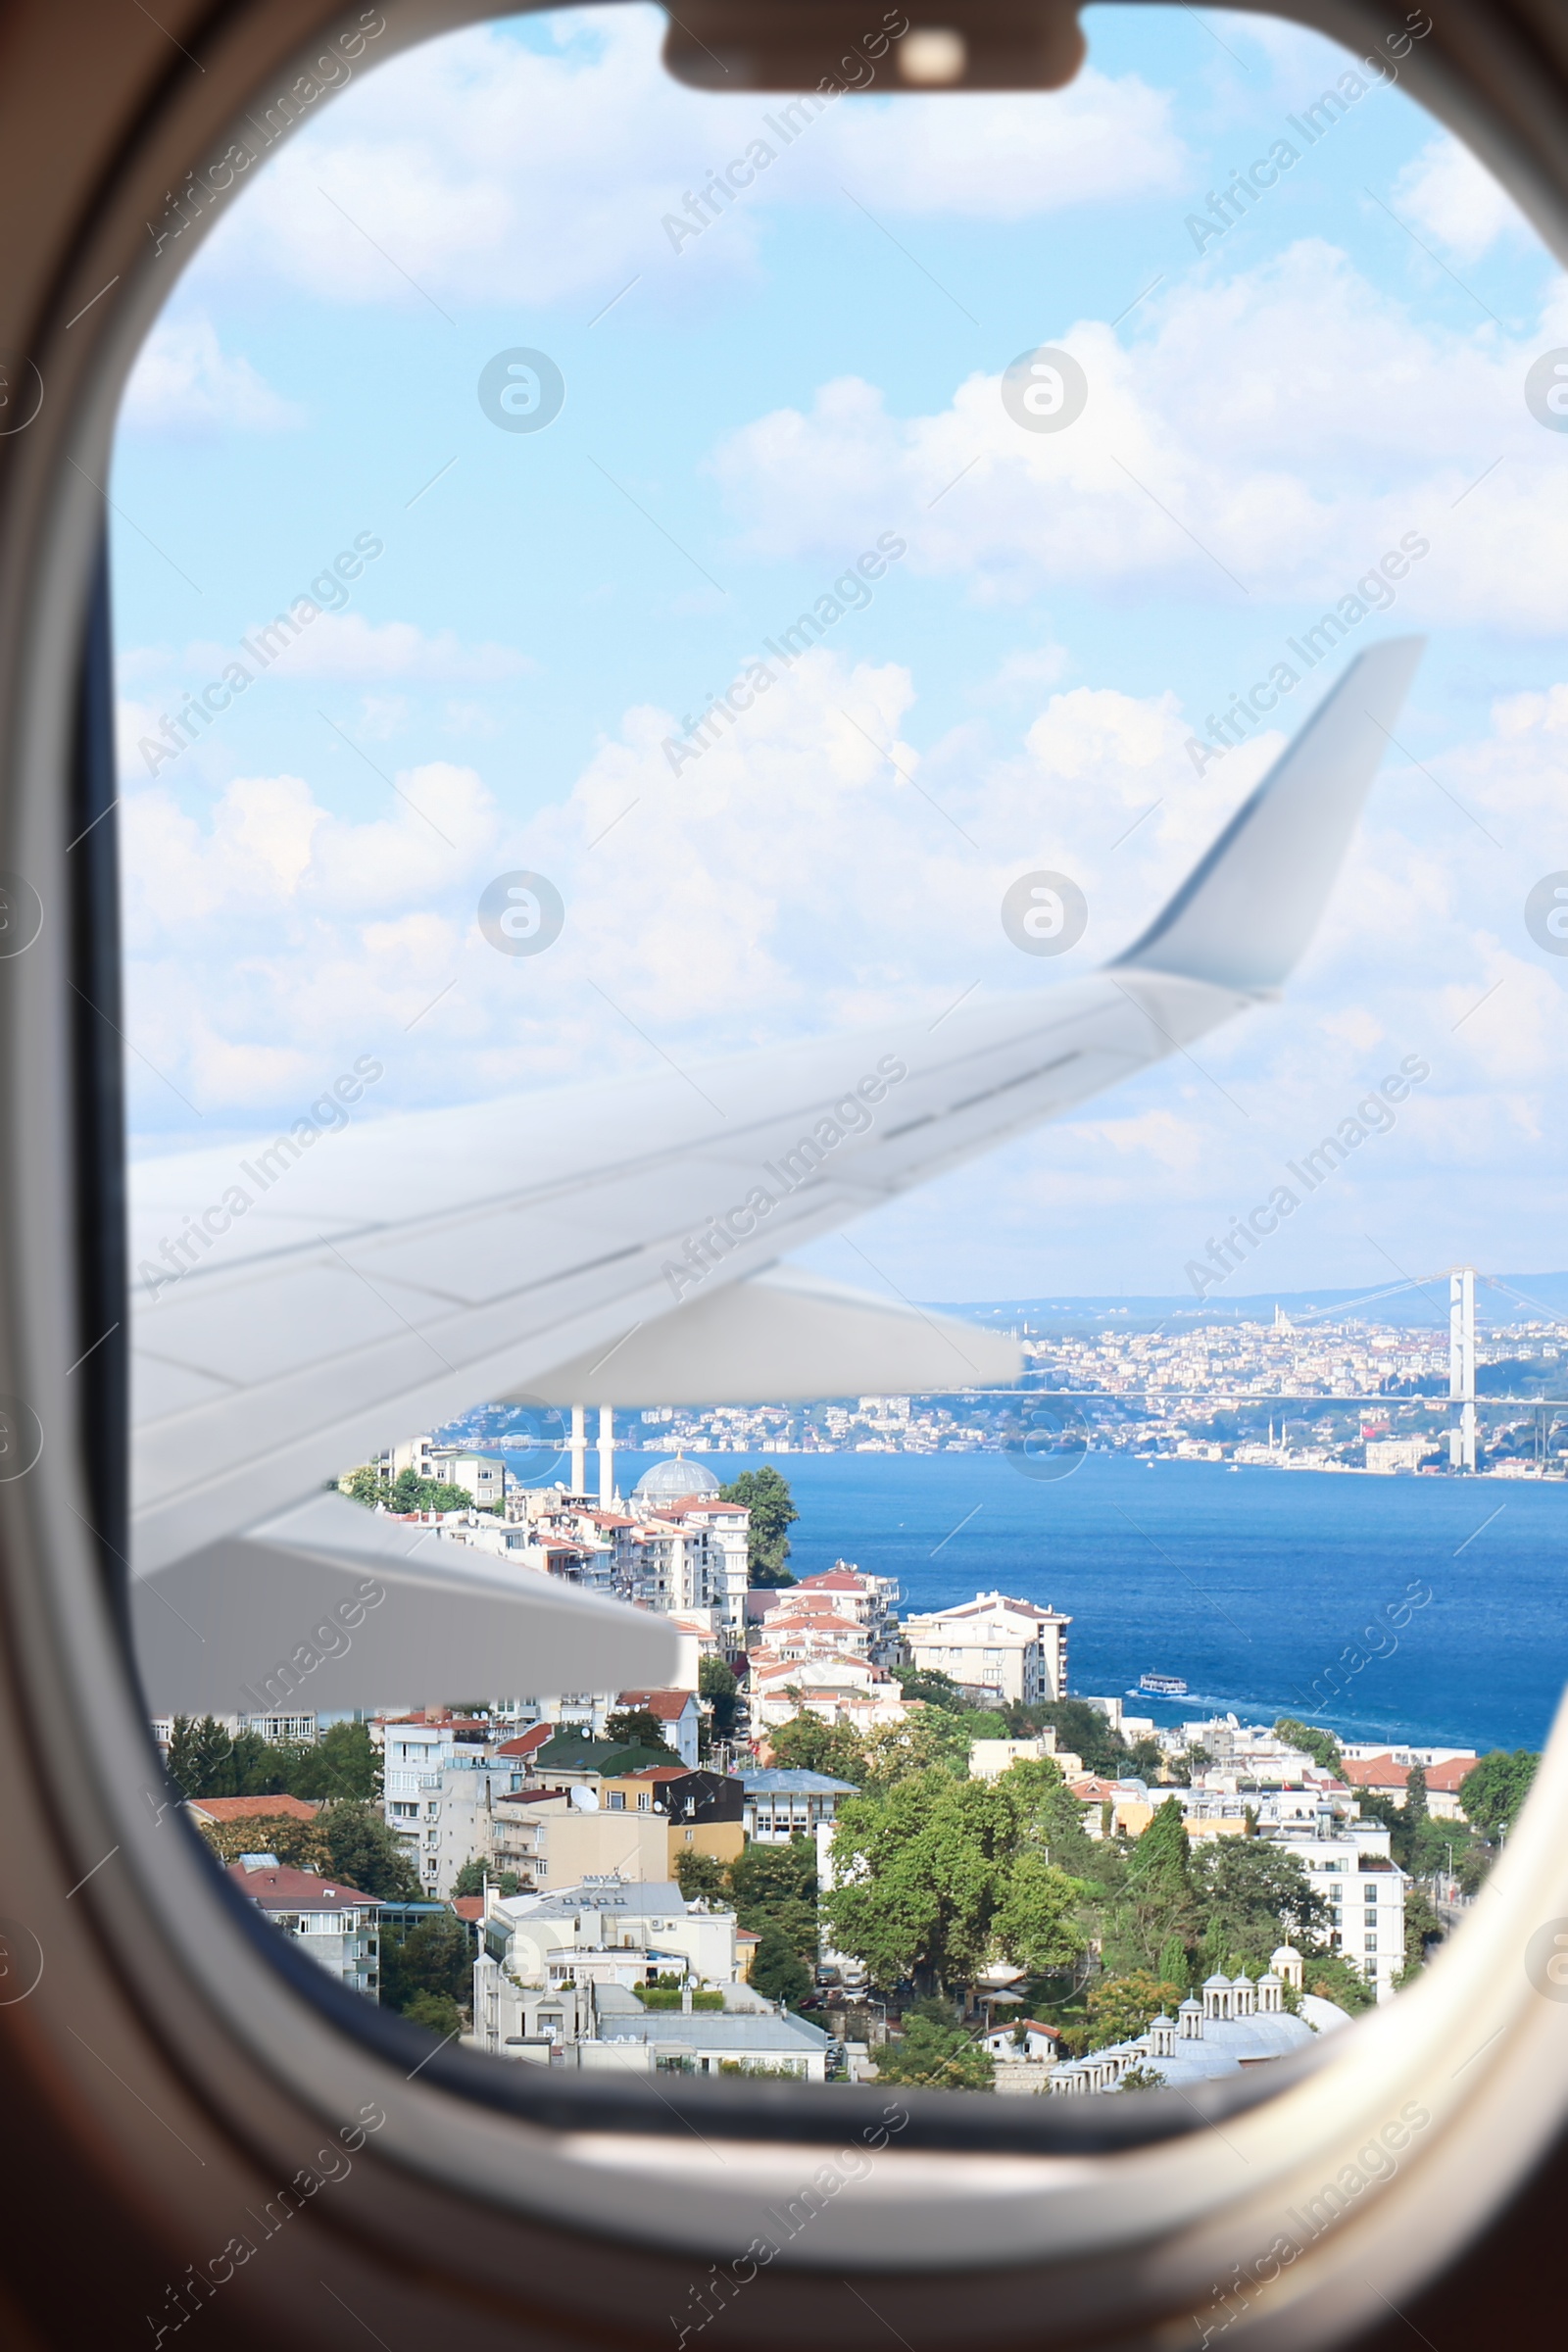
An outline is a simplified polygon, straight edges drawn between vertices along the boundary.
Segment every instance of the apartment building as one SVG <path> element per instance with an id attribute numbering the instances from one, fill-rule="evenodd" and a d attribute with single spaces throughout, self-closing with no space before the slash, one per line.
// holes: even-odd
<path id="1" fill-rule="evenodd" d="M 1303 1836 L 1276 1832 L 1275 1843 L 1301 1861 L 1313 1890 L 1330 1905 L 1334 1946 L 1374 1986 L 1379 2003 L 1390 2000 L 1404 1964 L 1404 1911 L 1407 1877 L 1390 1858 L 1390 1832 L 1379 1825 L 1349 1823 L 1335 1835 Z"/>
<path id="2" fill-rule="evenodd" d="M 1067 1629 L 1072 1619 L 1044 1606 L 994 1592 L 946 1610 L 910 1615 L 904 1622 L 904 1641 L 911 1661 L 917 1668 L 941 1671 L 990 1704 L 1052 1702 L 1067 1691 Z"/>
<path id="3" fill-rule="evenodd" d="M 266 1918 L 345 1987 L 373 2000 L 379 2000 L 379 1915 L 383 1905 L 376 1899 L 310 1871 L 278 1866 L 272 1856 L 250 1855 L 230 1866 L 227 1876 Z"/>

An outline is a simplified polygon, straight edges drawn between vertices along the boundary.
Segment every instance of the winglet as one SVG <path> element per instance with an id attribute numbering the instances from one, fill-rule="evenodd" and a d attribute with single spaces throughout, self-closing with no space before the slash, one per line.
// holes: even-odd
<path id="1" fill-rule="evenodd" d="M 1154 969 L 1258 994 L 1278 988 L 1302 955 L 1316 928 L 1424 647 L 1423 637 L 1384 641 L 1356 658 L 1153 922 L 1111 966 Z"/>

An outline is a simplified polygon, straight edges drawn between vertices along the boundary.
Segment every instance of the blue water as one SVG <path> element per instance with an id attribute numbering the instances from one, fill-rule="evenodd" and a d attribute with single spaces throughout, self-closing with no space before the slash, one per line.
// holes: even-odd
<path id="1" fill-rule="evenodd" d="M 1191 1696 L 1176 1704 L 1146 1700 L 1130 1710 L 1172 1722 L 1220 1708 L 1268 1722 L 1281 1713 L 1305 1714 L 1350 1738 L 1487 1747 L 1542 1746 L 1568 1674 L 1568 1485 L 1328 1475 L 1087 1455 L 1071 1478 L 1040 1483 L 1016 1473 L 1004 1455 L 849 1455 L 703 1456 L 723 1480 L 767 1461 L 789 1480 L 801 1517 L 791 1532 L 791 1566 L 799 1576 L 829 1568 L 838 1556 L 900 1581 L 908 1609 L 929 1608 L 996 1588 L 1069 1613 L 1069 1680 L 1075 1692 L 1123 1693 L 1148 1670 L 1183 1676 Z M 1397 1648 L 1349 1677 L 1339 1702 L 1313 1690 L 1371 1617 L 1418 1579 L 1434 1595 L 1396 1636 Z M 618 1458 L 623 1483 L 657 1456 Z"/>

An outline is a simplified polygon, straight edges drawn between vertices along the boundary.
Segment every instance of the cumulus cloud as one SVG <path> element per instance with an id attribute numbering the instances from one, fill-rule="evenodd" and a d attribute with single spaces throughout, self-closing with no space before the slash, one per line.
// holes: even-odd
<path id="1" fill-rule="evenodd" d="M 837 103 L 789 141 L 775 127 L 782 101 L 690 91 L 664 73 L 658 54 L 666 19 L 650 6 L 583 10 L 559 24 L 553 51 L 495 27 L 469 28 L 377 67 L 271 160 L 217 230 L 198 268 L 216 278 L 276 279 L 332 303 L 550 303 L 663 271 L 684 293 L 697 262 L 678 256 L 661 222 L 718 169 L 760 140 L 773 156 L 700 253 L 703 270 L 748 269 L 764 214 L 779 205 L 832 197 L 846 184 L 895 215 L 941 211 L 989 220 L 1016 220 L 1177 186 L 1184 162 L 1166 97 L 1132 74 L 1110 77 L 1091 69 L 1054 95 L 899 99 L 897 117 L 874 95 Z"/>
<path id="2" fill-rule="evenodd" d="M 908 534 L 911 569 L 963 581 L 970 596 L 989 603 L 1050 590 L 1247 593 L 1251 608 L 1308 597 L 1336 601 L 1409 532 L 1429 543 L 1396 598 L 1408 617 L 1556 633 L 1568 589 L 1568 480 L 1521 400 L 1522 380 L 1541 339 L 1514 345 L 1484 321 L 1475 332 L 1420 319 L 1366 282 L 1343 253 L 1315 238 L 1234 277 L 1183 285 L 1149 309 L 1147 339 L 1128 347 L 1102 321 L 1083 320 L 1059 338 L 1089 378 L 1088 408 L 1057 434 L 1022 431 L 1004 408 L 1000 374 L 973 372 L 941 411 L 900 417 L 877 386 L 854 375 L 822 384 L 808 409 L 778 409 L 729 435 L 710 461 L 750 554 L 762 558 L 819 557 L 893 520 Z"/>
<path id="3" fill-rule="evenodd" d="M 509 814 L 477 768 L 437 762 L 398 772 L 383 814 L 351 822 L 303 775 L 242 777 L 195 815 L 162 785 L 131 791 L 123 812 L 129 1017 L 138 1121 L 189 1124 L 174 1086 L 211 1119 L 276 1116 L 345 1057 L 371 1050 L 387 1063 L 384 1106 L 477 1099 L 703 1058 L 765 1041 L 944 1011 L 982 993 L 1040 992 L 1113 956 L 1158 909 L 1264 768 L 1275 745 L 1259 740 L 1200 780 L 1183 751 L 1193 718 L 1174 698 L 1084 684 L 1042 694 L 1027 723 L 1005 733 L 968 724 L 922 749 L 917 680 L 901 664 L 860 662 L 821 646 L 777 678 L 738 727 L 673 779 L 662 751 L 672 714 L 650 706 L 628 710 L 561 800 L 524 819 Z M 1314 1279 L 1382 1246 L 1503 1262 L 1549 1249 L 1552 1187 L 1532 1170 L 1568 1142 L 1567 975 L 1524 932 L 1522 902 L 1539 873 L 1568 865 L 1559 801 L 1568 685 L 1500 701 L 1486 734 L 1414 769 L 1392 754 L 1320 931 L 1282 1005 L 1254 1010 L 1119 1093 L 884 1213 L 861 1239 L 905 1289 L 954 1298 L 1043 1281 L 1042 1242 L 1079 1254 L 1077 1288 L 1102 1287 L 1090 1267 L 1133 1254 L 1150 1289 L 1173 1291 L 1220 1212 L 1245 1208 L 1407 1054 L 1426 1057 L 1432 1072 L 1389 1138 L 1319 1198 L 1260 1279 Z M 1046 865 L 1075 876 L 1091 906 L 1086 939 L 1047 971 L 1009 947 L 998 919 L 1002 894 L 1020 874 Z M 475 919 L 484 886 L 517 868 L 549 874 L 567 906 L 562 939 L 535 960 L 497 956 Z M 1487 1227 L 1457 1221 L 1456 1172 L 1482 1179 Z"/>
<path id="4" fill-rule="evenodd" d="M 1513 199 L 1464 143 L 1446 135 L 1431 142 L 1400 172 L 1392 198 L 1396 209 L 1463 264 L 1479 262 L 1505 233 L 1535 235 Z"/>
<path id="5" fill-rule="evenodd" d="M 126 384 L 120 416 L 121 429 L 142 434 L 210 434 L 224 430 L 268 432 L 296 428 L 305 423 L 305 410 L 275 394 L 245 357 L 225 355 L 210 318 L 197 316 L 178 319 L 163 318 L 148 336 Z"/>

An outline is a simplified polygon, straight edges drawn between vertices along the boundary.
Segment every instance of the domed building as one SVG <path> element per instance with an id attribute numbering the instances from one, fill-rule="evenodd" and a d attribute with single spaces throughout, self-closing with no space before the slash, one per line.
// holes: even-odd
<path id="1" fill-rule="evenodd" d="M 687 1459 L 678 1450 L 675 1455 L 656 1461 L 644 1474 L 633 1491 L 633 1498 L 656 1510 L 688 1498 L 710 1500 L 718 1497 L 721 1482 L 704 1463 Z"/>
<path id="2" fill-rule="evenodd" d="M 1202 1984 L 1202 1999 L 1182 2002 L 1177 2019 L 1155 2018 L 1142 2035 L 1054 2067 L 1048 2087 L 1056 2096 L 1119 2090 L 1124 2076 L 1135 2070 L 1158 2077 L 1161 2084 L 1178 2088 L 1241 2072 L 1246 2067 L 1286 2055 L 1308 2044 L 1314 2035 L 1350 2023 L 1345 2009 L 1316 1995 L 1301 1994 L 1302 1963 L 1300 1952 L 1286 1944 L 1273 1953 L 1270 1969 L 1254 1982 L 1242 1973 L 1232 1980 L 1217 1973 Z M 1284 2009 L 1283 1993 L 1288 1982 L 1299 1996 L 1299 2015 Z"/>

